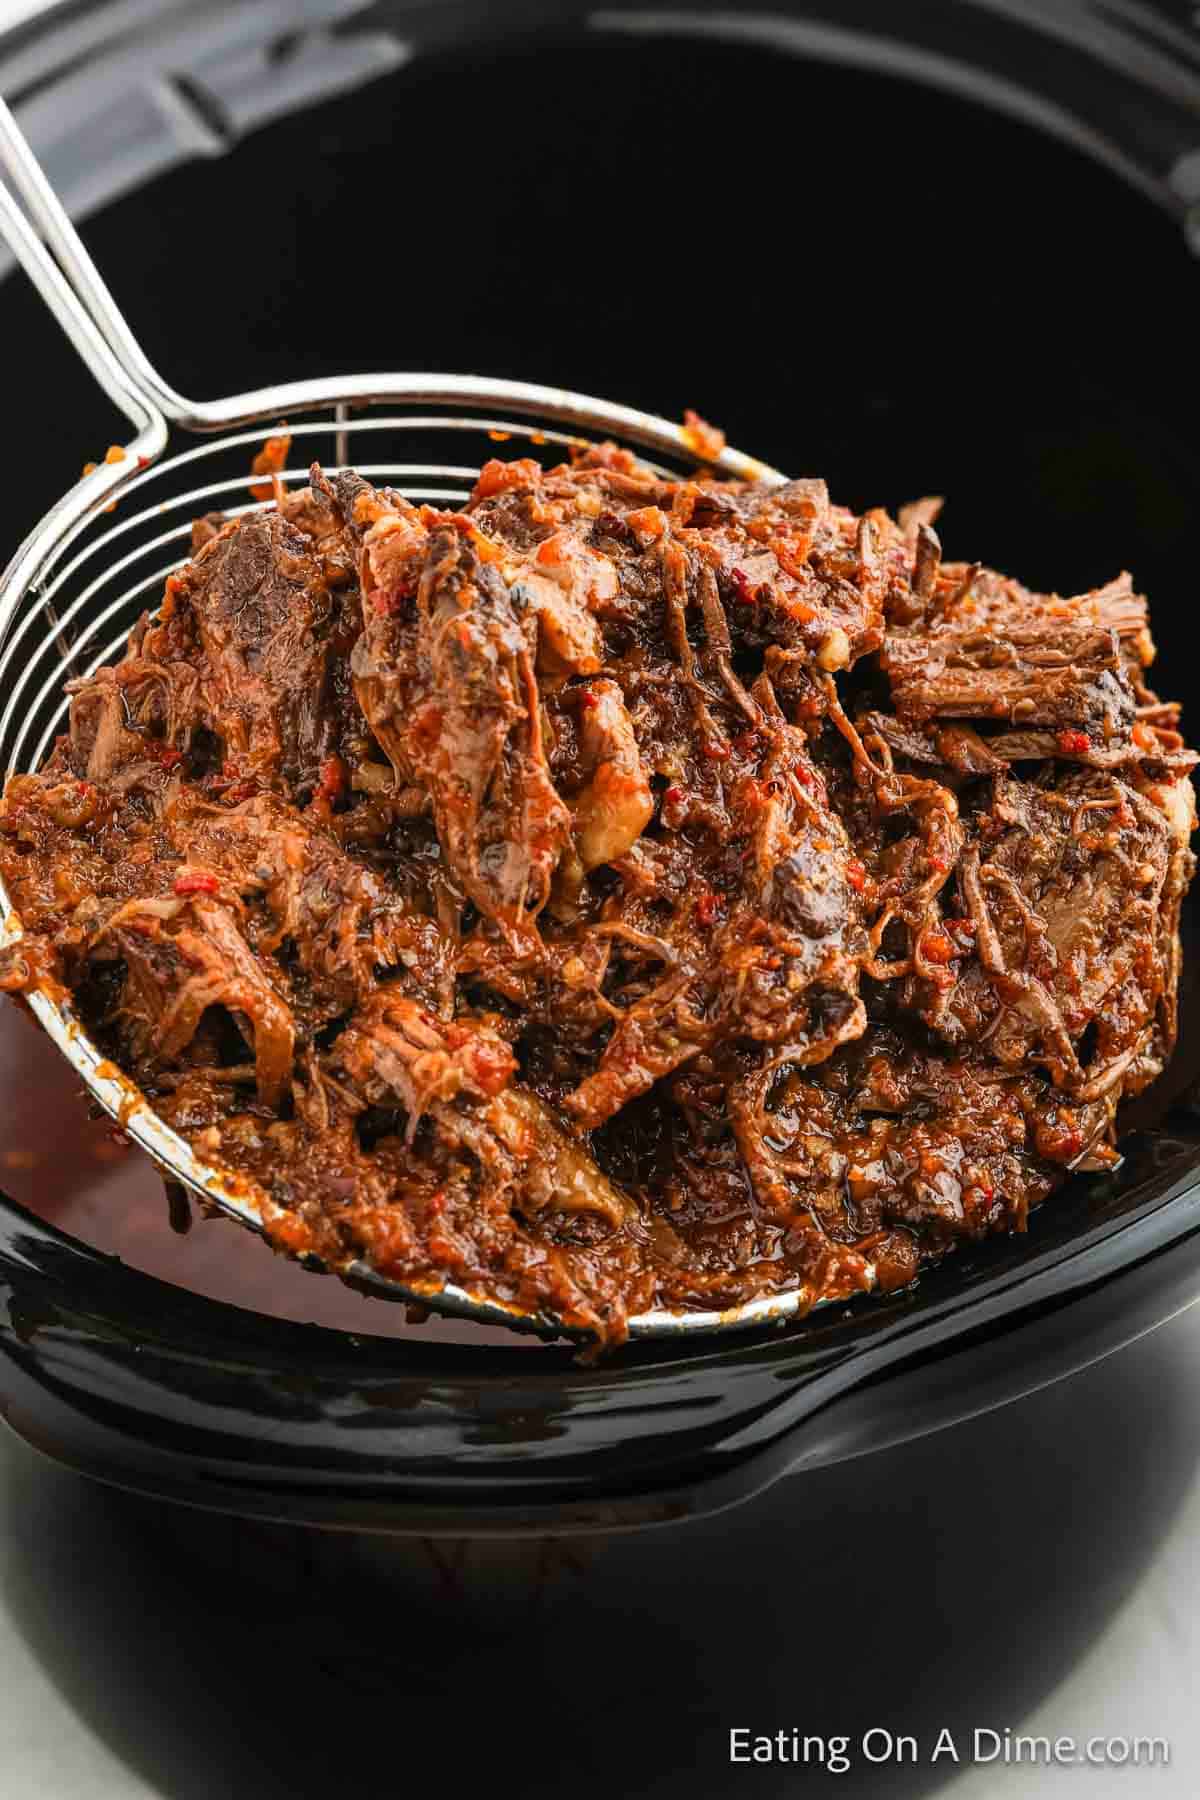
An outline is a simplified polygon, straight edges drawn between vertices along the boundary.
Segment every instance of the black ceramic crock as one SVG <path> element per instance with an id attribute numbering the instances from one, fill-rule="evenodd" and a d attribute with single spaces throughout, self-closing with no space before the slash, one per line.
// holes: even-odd
<path id="1" fill-rule="evenodd" d="M 669 413 L 695 403 L 745 446 L 798 473 L 819 469 L 852 505 L 947 490 L 947 545 L 1067 592 L 1129 565 L 1151 595 L 1167 693 L 1191 700 L 1189 547 L 1200 476 L 1194 449 L 1197 383 L 1188 336 L 1198 280 L 1188 241 L 1200 196 L 1200 62 L 1187 8 L 993 7 L 963 1 L 907 10 L 855 5 L 587 10 L 569 5 L 189 7 L 147 3 L 131 27 L 128 8 L 60 5 L 0 42 L 0 79 L 154 356 L 185 388 L 212 392 L 351 366 L 456 367 L 560 382 Z M 59 1229 L 53 1127 L 5 1152 L 13 1169 L 30 1164 L 29 1205 L 0 1204 L 0 1396 L 9 1425 L 61 1462 L 131 1489 L 246 1514 L 389 1533 L 550 1533 L 662 1524 L 724 1507 L 789 1472 L 868 1452 L 996 1406 L 1105 1356 L 1200 1295 L 1200 1118 L 1189 1099 L 1200 1032 L 1195 954 L 1187 956 L 1180 1053 L 1131 1128 L 1120 1172 L 1074 1180 L 1017 1236 L 961 1254 L 904 1294 L 821 1311 L 787 1328 L 623 1351 L 587 1366 L 569 1348 L 405 1331 L 364 1299 L 348 1330 L 309 1325 L 188 1291 Z M 13 375 L 24 454 L 6 475 L 4 514 L 12 541 L 110 435 L 103 410 L 15 275 L 0 290 L 0 322 L 23 351 Z"/>

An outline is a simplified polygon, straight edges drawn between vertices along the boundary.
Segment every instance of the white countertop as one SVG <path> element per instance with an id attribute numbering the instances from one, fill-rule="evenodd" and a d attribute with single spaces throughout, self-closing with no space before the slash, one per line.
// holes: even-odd
<path id="1" fill-rule="evenodd" d="M 0 1788 L 6 1800 L 299 1800 L 398 1794 L 422 1779 L 480 1791 L 514 1777 L 523 1795 L 784 1796 L 810 1781 L 842 1794 L 924 1795 L 951 1784 L 957 1800 L 1035 1800 L 1060 1794 L 1193 1796 L 1200 1787 L 1200 1724 L 1194 1699 L 1200 1611 L 1200 1307 L 1105 1363 L 1017 1405 L 900 1450 L 783 1482 L 757 1502 L 681 1532 L 643 1534 L 559 1551 L 389 1543 L 247 1525 L 130 1499 L 53 1468 L 10 1437 L 0 1438 Z M 1172 1745 L 1168 1769 L 929 1765 L 928 1752 L 942 1725 L 966 1748 L 976 1726 L 1055 1736 L 1164 1735 Z M 827 1770 L 730 1766 L 730 1727 L 850 1735 L 876 1725 L 919 1737 L 922 1762 Z"/>

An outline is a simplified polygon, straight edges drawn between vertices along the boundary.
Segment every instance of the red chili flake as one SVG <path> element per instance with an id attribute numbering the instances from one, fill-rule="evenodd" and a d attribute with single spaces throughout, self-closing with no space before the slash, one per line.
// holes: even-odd
<path id="1" fill-rule="evenodd" d="M 710 926 L 715 923 L 721 912 L 722 908 L 721 898 L 710 890 L 701 895 L 696 904 L 696 917 L 701 925 Z"/>
<path id="2" fill-rule="evenodd" d="M 756 749 L 759 741 L 758 734 L 755 730 L 749 729 L 739 734 L 734 740 L 734 748 L 741 754 L 749 754 Z"/>
<path id="3" fill-rule="evenodd" d="M 730 580 L 734 590 L 736 600 L 741 604 L 754 605 L 758 603 L 759 591 L 759 584 L 753 583 L 741 568 L 735 566 L 730 573 Z"/>
<path id="4" fill-rule="evenodd" d="M 813 786 L 816 778 L 813 772 L 803 765 L 797 765 L 794 772 L 797 779 L 802 786 L 809 787 Z"/>
<path id="5" fill-rule="evenodd" d="M 600 702 L 598 698 L 590 688 L 583 687 L 578 690 L 580 702 L 584 708 L 589 710 L 599 708 Z"/>
<path id="6" fill-rule="evenodd" d="M 183 897 L 197 893 L 214 894 L 219 890 L 219 882 L 216 876 L 202 872 L 188 872 L 179 876 L 174 883 L 174 891 L 177 896 Z"/>
<path id="7" fill-rule="evenodd" d="M 346 768 L 341 758 L 335 754 L 328 757 L 322 764 L 315 797 L 320 797 L 332 804 L 344 790 L 347 778 Z"/>
<path id="8" fill-rule="evenodd" d="M 941 932 L 932 932 L 925 937 L 921 946 L 923 955 L 926 960 L 935 964 L 944 964 L 954 959 L 958 952 L 951 939 Z"/>
<path id="9" fill-rule="evenodd" d="M 1064 729 L 1058 732 L 1056 740 L 1058 747 L 1064 754 L 1073 755 L 1085 754 L 1090 749 L 1090 741 L 1086 733 L 1079 730 Z"/>
<path id="10" fill-rule="evenodd" d="M 209 777 L 206 785 L 210 784 L 221 799 L 229 804 L 236 804 L 255 795 L 258 791 L 257 782 L 243 771 L 236 759 L 228 759 L 223 763 L 219 777 Z"/>
<path id="11" fill-rule="evenodd" d="M 400 609 L 402 604 L 415 596 L 417 585 L 416 579 L 402 579 L 385 588 L 376 589 L 371 596 L 371 604 L 374 611 L 381 617 L 389 617 L 395 615 Z"/>
<path id="12" fill-rule="evenodd" d="M 677 806 L 683 803 L 685 797 L 683 789 L 675 784 L 665 790 L 663 797 L 665 803 L 672 806 Z"/>
<path id="13" fill-rule="evenodd" d="M 867 877 L 866 869 L 862 862 L 857 859 L 853 859 L 848 863 L 846 872 L 848 883 L 854 891 L 861 893 L 864 889 Z"/>
<path id="14" fill-rule="evenodd" d="M 946 873 L 950 865 L 941 856 L 933 855 L 929 857 L 930 866 L 937 873 Z"/>
<path id="15" fill-rule="evenodd" d="M 76 790 L 81 796 L 88 797 L 94 792 L 92 784 L 84 780 L 80 780 L 76 782 Z"/>
<path id="16" fill-rule="evenodd" d="M 705 756 L 714 761 L 727 761 L 731 752 L 728 744 L 709 739 L 703 746 L 703 752 Z"/>
<path id="17" fill-rule="evenodd" d="M 181 751 L 168 747 L 164 747 L 158 751 L 158 758 L 162 766 L 166 769 L 171 769 L 183 762 L 184 756 Z"/>
<path id="18" fill-rule="evenodd" d="M 951 918 L 946 920 L 946 926 L 960 936 L 973 937 L 976 932 L 976 926 L 974 921 L 965 919 Z"/>
<path id="19" fill-rule="evenodd" d="M 990 1181 L 981 1180 L 975 1184 L 986 1201 L 991 1201 L 994 1197 L 995 1193 L 995 1189 Z"/>

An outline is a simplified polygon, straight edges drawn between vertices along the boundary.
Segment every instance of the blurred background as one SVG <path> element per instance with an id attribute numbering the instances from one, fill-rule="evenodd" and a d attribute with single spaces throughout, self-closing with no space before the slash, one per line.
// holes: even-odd
<path id="1" fill-rule="evenodd" d="M 1151 598 L 1170 691 L 1186 691 L 1194 633 L 1200 113 L 1200 49 L 1190 5 L 956 4 L 658 8 L 286 0 L 18 4 L 0 7 L 0 81 L 153 359 L 180 388 L 202 396 L 338 370 L 453 369 L 559 383 L 674 416 L 693 405 L 741 446 L 797 474 L 825 474 L 835 498 L 857 508 L 943 492 L 946 553 L 989 561 L 1035 585 L 1072 593 L 1129 566 Z M 1190 1313 L 1099 1367 L 992 1416 L 889 1453 L 787 1480 L 744 1508 L 680 1530 L 563 1545 L 350 1540 L 160 1508 L 78 1482 L 7 1437 L 0 1444 L 0 1742 L 5 1800 L 389 1792 L 420 1778 L 660 1795 L 789 1792 L 804 1772 L 728 1767 L 729 1726 L 854 1734 L 874 1724 L 932 1739 L 939 1728 L 1168 1736 L 1169 1770 L 855 1766 L 841 1791 L 917 1796 L 955 1779 L 963 1795 L 1196 1792 L 1200 1729 L 1194 1717 L 1199 1317 Z M 0 1025 L 0 1187 L 71 1230 L 177 1282 L 288 1316 L 354 1327 L 370 1304 L 280 1263 L 229 1226 L 170 1235 L 156 1177 L 84 1114 L 64 1065 L 8 1008 Z M 21 276 L 0 281 L 10 411 L 4 525 L 7 546 L 121 430 Z"/>

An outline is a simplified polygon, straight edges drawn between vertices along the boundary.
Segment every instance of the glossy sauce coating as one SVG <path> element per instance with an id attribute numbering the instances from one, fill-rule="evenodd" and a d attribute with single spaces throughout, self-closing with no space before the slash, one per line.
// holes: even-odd
<path id="1" fill-rule="evenodd" d="M 488 463 L 462 514 L 417 507 L 346 470 L 239 519 L 197 521 L 193 559 L 134 633 L 124 660 L 73 691 L 70 728 L 41 773 L 11 780 L 0 811 L 0 866 L 27 933 L 0 964 L 5 987 L 60 982 L 106 1049 L 205 1159 L 254 1179 L 270 1199 L 277 1247 L 341 1263 L 356 1255 L 405 1280 L 450 1279 L 619 1341 L 628 1316 L 654 1304 L 714 1307 L 795 1288 L 805 1302 L 902 1284 L 959 1240 L 1014 1227 L 1073 1169 L 1112 1163 L 1117 1103 L 1155 1078 L 1174 1044 L 1179 907 L 1191 873 L 1192 755 L 1144 677 L 1153 652 L 1144 604 L 1126 577 L 1077 597 L 1039 596 L 977 565 L 943 563 L 931 504 L 855 518 L 811 479 L 772 488 L 702 479 L 668 482 L 605 445 L 549 472 L 531 460 Z"/>

